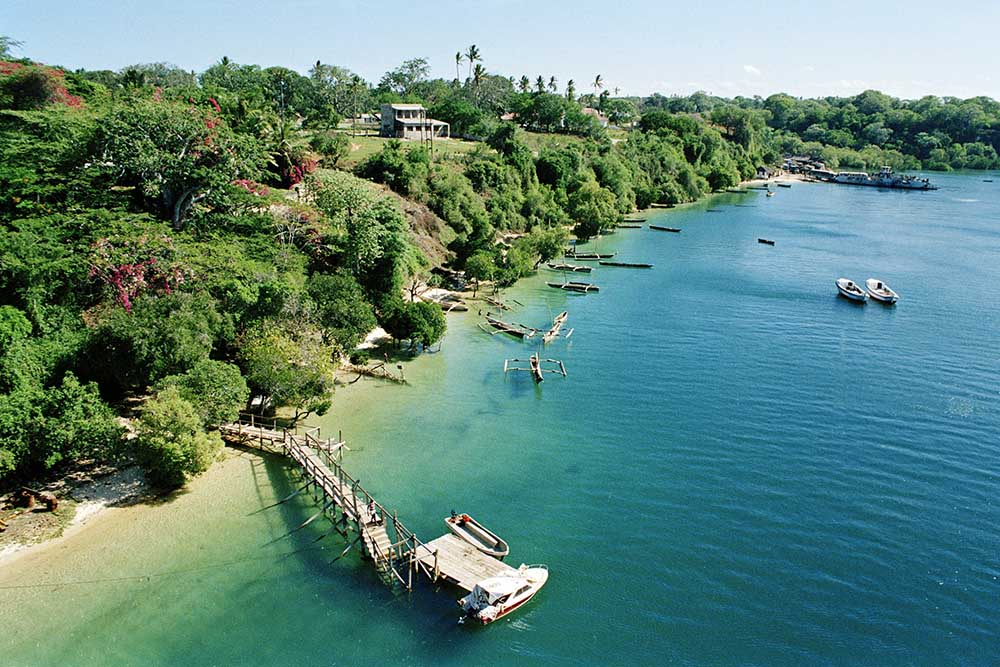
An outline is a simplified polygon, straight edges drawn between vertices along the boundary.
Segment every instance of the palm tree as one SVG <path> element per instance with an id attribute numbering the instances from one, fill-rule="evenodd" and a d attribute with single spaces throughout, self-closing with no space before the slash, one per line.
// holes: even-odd
<path id="1" fill-rule="evenodd" d="M 566 93 L 566 97 L 568 101 L 575 101 L 575 81 L 572 79 L 570 79 L 567 84 Z"/>
<path id="2" fill-rule="evenodd" d="M 460 73 L 459 69 L 461 64 L 464 59 L 464 55 L 460 52 L 455 53 L 456 73 L 456 81 L 460 81 Z"/>
<path id="3" fill-rule="evenodd" d="M 595 90 L 595 97 L 598 95 L 600 90 L 604 88 L 604 83 L 601 75 L 599 73 L 595 79 L 592 85 Z"/>
<path id="4" fill-rule="evenodd" d="M 548 83 L 548 88 L 551 93 L 557 93 L 557 80 L 555 76 L 551 76 Z"/>
<path id="5" fill-rule="evenodd" d="M 473 68 L 475 62 L 482 60 L 481 55 L 476 45 L 471 45 L 465 55 L 466 60 L 469 62 L 469 78 L 472 78 Z"/>
<path id="6" fill-rule="evenodd" d="M 620 90 L 620 88 L 616 86 L 614 89 L 614 93 L 615 97 L 618 97 Z"/>
<path id="7" fill-rule="evenodd" d="M 526 75 L 522 75 L 519 81 L 519 88 L 520 92 L 525 93 L 529 92 L 530 88 L 530 81 Z"/>
<path id="8" fill-rule="evenodd" d="M 541 93 L 545 91 L 545 82 L 543 76 L 539 75 L 536 80 L 535 84 L 537 92 Z"/>
<path id="9" fill-rule="evenodd" d="M 480 85 L 485 77 L 487 73 L 484 66 L 480 64 L 476 64 L 473 71 L 472 79 L 475 87 L 478 91 Z"/>

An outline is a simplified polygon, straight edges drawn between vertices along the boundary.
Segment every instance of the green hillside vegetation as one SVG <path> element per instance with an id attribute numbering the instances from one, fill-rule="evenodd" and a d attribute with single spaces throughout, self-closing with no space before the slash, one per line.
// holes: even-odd
<path id="1" fill-rule="evenodd" d="M 778 151 L 785 154 L 810 155 L 824 161 L 832 168 L 877 169 L 881 164 L 903 169 L 1000 169 L 1000 103 L 988 97 L 964 99 L 929 96 L 916 100 L 900 100 L 871 89 L 852 97 L 828 97 L 820 99 L 798 99 L 782 93 L 763 98 L 724 99 L 700 93 L 684 97 L 653 96 L 642 101 L 643 114 L 656 110 L 702 116 L 718 122 L 720 117 L 734 112 L 759 115 L 774 132 L 773 140 Z"/>
<path id="2" fill-rule="evenodd" d="M 891 99 L 883 111 L 852 103 L 858 114 L 881 113 L 892 132 L 882 146 L 801 143 L 800 101 L 652 97 L 644 101 L 612 97 L 599 75 L 583 94 L 572 80 L 561 89 L 554 77 L 507 77 L 487 72 L 477 48 L 457 55 L 455 80 L 429 79 L 426 60 L 412 58 L 371 84 L 346 68 L 317 62 L 306 76 L 285 68 L 219 62 L 197 75 L 163 63 L 130 66 L 120 71 L 75 71 L 8 57 L 0 62 L 0 483 L 52 474 L 80 458 L 135 457 L 163 486 L 177 486 L 209 465 L 219 445 L 212 428 L 235 417 L 256 396 L 260 408 L 299 419 L 328 410 L 333 399 L 333 371 L 376 324 L 415 353 L 438 342 L 447 328 L 440 307 L 403 298 L 418 280 L 433 282 L 431 261 L 418 248 L 418 234 L 436 229 L 434 260 L 464 271 L 473 284 L 509 285 L 562 252 L 571 231 L 583 239 L 610 230 L 629 212 L 652 205 L 685 203 L 752 177 L 759 165 L 778 163 L 783 152 L 817 151 L 833 164 L 896 156 L 905 164 L 911 146 L 896 128 Z M 357 134 L 353 118 L 392 101 L 420 102 L 466 140 L 408 143 Z M 993 122 L 984 102 L 979 134 L 952 136 L 972 156 Z M 134 439 L 125 440 L 121 406 L 140 399 Z M 842 126 L 831 111 L 822 121 L 831 133 Z M 942 149 L 928 148 L 925 158 L 936 165 Z"/>

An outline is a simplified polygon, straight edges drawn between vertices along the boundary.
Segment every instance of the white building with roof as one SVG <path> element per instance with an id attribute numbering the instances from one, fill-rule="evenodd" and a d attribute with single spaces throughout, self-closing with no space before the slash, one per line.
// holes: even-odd
<path id="1" fill-rule="evenodd" d="M 426 109 L 421 104 L 412 104 L 394 103 L 381 105 L 381 136 L 409 140 L 428 140 L 432 138 L 450 138 L 450 127 L 448 123 L 428 118 Z"/>

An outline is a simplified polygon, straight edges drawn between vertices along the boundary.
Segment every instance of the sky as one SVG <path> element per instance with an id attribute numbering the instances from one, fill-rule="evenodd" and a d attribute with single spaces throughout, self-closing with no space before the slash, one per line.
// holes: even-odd
<path id="1" fill-rule="evenodd" d="M 1000 29 L 1000 3 L 972 1 L 818 0 L 795 2 L 634 0 L 625 2 L 518 0 L 415 1 L 260 0 L 73 0 L 0 0 L 0 33 L 24 42 L 15 55 L 72 69 L 120 69 L 135 63 L 168 62 L 199 73 L 226 55 L 235 62 L 285 66 L 304 73 L 318 60 L 347 67 L 373 82 L 408 58 L 426 57 L 435 77 L 455 78 L 455 53 L 475 43 L 489 72 L 507 76 L 556 77 L 560 90 L 573 78 L 578 92 L 586 92 L 599 73 L 610 91 L 623 95 L 686 94 L 700 90 L 725 97 L 788 93 L 798 97 L 843 96 L 874 88 L 908 100 L 926 95 L 967 97 L 986 95 L 1000 99 L 1000 72 L 994 73 Z"/>

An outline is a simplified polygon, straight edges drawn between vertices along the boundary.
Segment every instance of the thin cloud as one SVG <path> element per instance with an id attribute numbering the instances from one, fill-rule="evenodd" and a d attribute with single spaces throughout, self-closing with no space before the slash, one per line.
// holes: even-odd
<path id="1" fill-rule="evenodd" d="M 760 69 L 752 65 L 743 65 L 744 71 L 754 76 L 761 76 L 762 73 Z"/>

